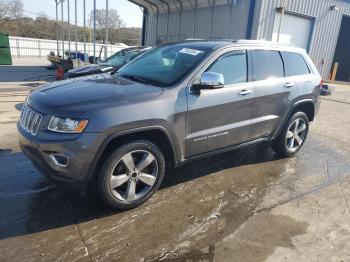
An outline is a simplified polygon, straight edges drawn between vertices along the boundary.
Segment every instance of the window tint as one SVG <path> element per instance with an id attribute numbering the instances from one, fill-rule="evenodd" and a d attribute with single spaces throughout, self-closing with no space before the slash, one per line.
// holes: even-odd
<path id="1" fill-rule="evenodd" d="M 231 52 L 224 55 L 217 59 L 206 71 L 209 72 L 221 73 L 224 77 L 224 81 L 225 85 L 229 85 L 247 82 L 247 60 L 245 52 Z"/>
<path id="2" fill-rule="evenodd" d="M 287 52 L 282 52 L 282 56 L 284 61 L 285 67 L 285 72 L 286 76 L 292 76 L 309 74 L 310 72 L 308 67 L 303 57 L 299 54 Z"/>
<path id="3" fill-rule="evenodd" d="M 284 77 L 284 72 L 283 63 L 280 55 L 278 51 L 277 51 L 276 51 L 254 50 L 256 51 L 252 51 L 253 73 L 253 80 L 255 81 L 264 80 L 269 78 L 273 78 Z"/>

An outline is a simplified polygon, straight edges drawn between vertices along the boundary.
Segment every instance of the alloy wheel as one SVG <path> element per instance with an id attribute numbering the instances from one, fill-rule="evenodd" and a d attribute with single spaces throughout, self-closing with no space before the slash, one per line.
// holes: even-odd
<path id="1" fill-rule="evenodd" d="M 158 164 L 156 159 L 154 155 L 148 151 L 144 150 L 137 150 L 125 154 L 117 163 L 112 170 L 109 183 L 111 189 L 114 196 L 121 200 L 130 202 L 141 198 L 147 194 L 151 189 L 155 183 L 158 175 Z"/>
<path id="2" fill-rule="evenodd" d="M 289 150 L 293 152 L 298 150 L 300 148 L 304 141 L 307 133 L 307 125 L 304 119 L 300 118 L 297 118 L 290 124 L 287 130 L 286 139 L 286 145 Z"/>

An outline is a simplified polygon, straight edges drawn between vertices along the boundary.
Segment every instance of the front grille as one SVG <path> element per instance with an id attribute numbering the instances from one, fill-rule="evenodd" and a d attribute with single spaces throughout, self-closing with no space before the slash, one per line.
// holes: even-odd
<path id="1" fill-rule="evenodd" d="M 35 136 L 39 128 L 40 123 L 42 119 L 42 115 L 41 115 L 32 109 L 27 106 L 28 105 L 23 105 L 23 106 L 20 117 L 20 124 L 23 129 L 27 132 Z"/>

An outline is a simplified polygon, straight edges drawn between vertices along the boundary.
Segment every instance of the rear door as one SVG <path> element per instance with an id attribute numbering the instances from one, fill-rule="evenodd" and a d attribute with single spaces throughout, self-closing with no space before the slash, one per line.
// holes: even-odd
<path id="1" fill-rule="evenodd" d="M 287 114 L 289 109 L 293 102 L 293 98 L 297 95 L 296 83 L 293 77 L 285 77 L 283 60 L 279 51 L 275 50 L 251 50 L 252 66 L 254 86 L 256 93 L 252 121 L 252 130 L 251 135 L 252 139 L 256 139 L 269 136 L 280 125 Z"/>
<path id="2" fill-rule="evenodd" d="M 292 79 L 295 84 L 294 90 L 296 88 L 299 95 L 307 94 L 313 91 L 314 87 L 314 83 L 315 77 L 311 72 L 309 67 L 305 61 L 303 56 L 301 54 L 290 52 L 286 52 L 281 52 L 285 67 L 285 73 L 286 77 Z M 317 79 L 316 82 L 317 84 Z"/>
<path id="3" fill-rule="evenodd" d="M 254 99 L 254 88 L 248 80 L 248 61 L 246 51 L 229 51 L 219 56 L 205 71 L 215 72 L 223 74 L 225 83 L 223 88 L 211 90 L 201 90 L 199 94 L 188 91 L 188 111 L 186 121 L 186 139 L 185 143 L 186 151 L 186 157 L 203 153 L 245 142 L 249 139 L 251 124 L 251 118 Z"/>

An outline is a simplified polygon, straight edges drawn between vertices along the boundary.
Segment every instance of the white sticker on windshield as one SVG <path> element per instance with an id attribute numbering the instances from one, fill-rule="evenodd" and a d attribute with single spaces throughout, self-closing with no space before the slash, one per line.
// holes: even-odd
<path id="1" fill-rule="evenodd" d="M 188 48 L 184 48 L 182 49 L 178 52 L 191 55 L 195 56 L 198 55 L 198 54 L 204 52 L 202 51 Z"/>

